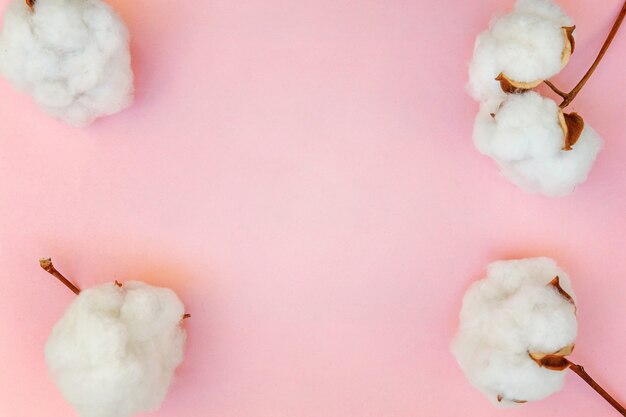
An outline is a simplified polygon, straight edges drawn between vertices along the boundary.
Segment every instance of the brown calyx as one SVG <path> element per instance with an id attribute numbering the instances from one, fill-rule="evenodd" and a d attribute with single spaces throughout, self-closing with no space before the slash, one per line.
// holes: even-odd
<path id="1" fill-rule="evenodd" d="M 557 290 L 559 294 L 569 302 L 576 307 L 575 303 L 573 299 L 560 285 L 560 280 L 559 276 L 556 276 L 553 280 L 548 283 L 548 285 L 553 287 Z"/>
<path id="2" fill-rule="evenodd" d="M 36 2 L 36 0 L 25 0 L 26 5 L 28 6 L 32 13 L 33 10 L 34 12 L 34 6 Z"/>
<path id="3" fill-rule="evenodd" d="M 535 352 L 527 352 L 530 358 L 541 367 L 551 370 L 558 371 L 562 371 L 568 368 L 571 363 L 566 357 L 572 353 L 576 345 L 571 344 L 551 354 L 547 354 Z"/>
<path id="4" fill-rule="evenodd" d="M 573 33 L 576 28 L 575 24 L 574 26 L 566 27 L 562 27 L 565 33 L 567 39 L 570 44 L 570 49 L 572 54 L 574 53 L 576 44 L 575 41 L 575 37 L 574 39 Z"/>
<path id="5" fill-rule="evenodd" d="M 564 113 L 562 109 L 559 109 L 558 118 L 559 116 L 559 122 L 564 134 L 564 147 L 561 149 L 565 151 L 570 151 L 579 139 L 584 129 L 584 121 L 582 117 L 575 112 L 569 113 Z"/>
<path id="6" fill-rule="evenodd" d="M 540 359 L 535 358 L 533 353 L 529 353 L 529 356 L 541 367 L 554 371 L 562 371 L 566 369 L 571 365 L 570 361 L 566 358 L 562 356 L 556 355 L 546 355 Z"/>
<path id="7" fill-rule="evenodd" d="M 521 93 L 525 92 L 534 88 L 543 82 L 543 80 L 538 80 L 530 82 L 521 82 L 513 80 L 508 77 L 502 73 L 501 73 L 494 79 L 500 82 L 501 89 L 506 93 L 511 94 L 517 93 Z"/>
<path id="8" fill-rule="evenodd" d="M 565 39 L 565 43 L 564 48 L 562 52 L 561 64 L 561 68 L 565 67 L 569 61 L 571 56 L 574 52 L 575 48 L 575 40 L 573 36 L 573 33 L 576 27 L 575 25 L 570 27 L 562 27 Z"/>
<path id="9" fill-rule="evenodd" d="M 526 403 L 529 401 L 523 400 L 509 400 L 515 403 L 521 404 Z M 501 403 L 504 398 L 504 396 L 500 394 L 497 397 L 497 401 Z"/>

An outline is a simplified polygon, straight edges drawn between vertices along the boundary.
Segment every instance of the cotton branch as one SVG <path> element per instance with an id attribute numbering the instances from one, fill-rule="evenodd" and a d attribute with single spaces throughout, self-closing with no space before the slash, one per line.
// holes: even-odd
<path id="1" fill-rule="evenodd" d="M 610 46 L 626 16 L 626 2 L 625 2 L 616 20 L 603 45 L 594 62 L 587 72 L 575 87 L 568 93 L 564 93 L 548 81 L 545 81 L 546 85 L 552 89 L 553 91 L 564 99 L 559 108 L 565 108 L 572 102 L 590 78 L 602 60 Z"/>
<path id="2" fill-rule="evenodd" d="M 77 295 L 80 293 L 80 289 L 73 284 L 59 272 L 57 271 L 52 262 L 51 258 L 42 258 L 39 262 L 41 267 L 46 271 L 55 277 L 65 285 L 72 291 Z"/>
<path id="3" fill-rule="evenodd" d="M 596 382 L 592 379 L 590 375 L 586 372 L 582 366 L 570 362 L 569 368 L 578 375 L 599 394 L 617 410 L 622 416 L 626 416 L 626 409 L 616 400 L 609 394 Z"/>
<path id="4" fill-rule="evenodd" d="M 551 90 L 564 99 L 568 97 L 568 93 L 566 93 L 557 88 L 553 83 L 548 80 L 544 80 L 544 84 L 546 84 Z"/>

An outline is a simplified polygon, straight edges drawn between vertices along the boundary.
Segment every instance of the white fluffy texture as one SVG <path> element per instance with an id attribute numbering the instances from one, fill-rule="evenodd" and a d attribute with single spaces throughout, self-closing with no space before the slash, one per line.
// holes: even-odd
<path id="1" fill-rule="evenodd" d="M 182 362 L 186 335 L 181 323 L 185 308 L 174 292 L 169 289 L 153 287 L 141 282 L 132 281 L 119 288 L 114 284 L 106 284 L 82 291 L 68 308 L 64 316 L 55 326 L 46 345 L 45 355 L 50 374 L 67 401 L 75 407 L 81 417 L 126 417 L 139 412 L 156 410 L 163 400 L 170 386 L 175 368 Z"/>
<path id="2" fill-rule="evenodd" d="M 500 166 L 502 174 L 509 180 L 528 192 L 538 192 L 548 196 L 561 196 L 571 193 L 577 185 L 585 181 L 596 157 L 602 147 L 603 140 L 587 123 L 578 141 L 570 151 L 563 151 L 564 143 L 564 134 L 558 119 L 559 109 L 555 102 L 531 91 L 523 94 L 509 94 L 504 102 L 492 101 L 483 103 L 475 121 L 474 132 L 474 142 L 480 152 L 493 158 Z M 495 113 L 494 119 L 490 113 Z"/>
<path id="3" fill-rule="evenodd" d="M 6 11 L 3 30 L 0 36 L 0 72 L 18 89 L 32 95 L 37 103 L 50 114 L 70 124 L 78 126 L 87 125 L 97 117 L 116 113 L 130 105 L 133 99 L 133 73 L 130 65 L 129 36 L 126 26 L 108 5 L 99 0 L 40 0 L 35 3 L 33 14 L 22 0 L 13 0 Z"/>
<path id="4" fill-rule="evenodd" d="M 508 78 L 520 82 L 529 82 L 551 78 L 561 70 L 562 55 L 566 42 L 562 27 L 572 25 L 572 20 L 555 4 L 550 0 L 518 0 L 514 10 L 510 13 L 499 17 L 493 20 L 489 29 L 480 34 L 476 39 L 473 58 L 470 64 L 468 89 L 474 98 L 481 101 L 505 96 L 495 78 L 503 72 Z"/>
<path id="5" fill-rule="evenodd" d="M 527 259 L 495 262 L 487 266 L 487 277 L 472 284 L 465 295 L 460 316 L 460 329 L 452 345 L 452 351 L 470 383 L 482 392 L 496 405 L 514 406 L 513 400 L 533 401 L 542 399 L 560 390 L 564 384 L 565 372 L 548 370 L 539 366 L 529 357 L 528 352 L 553 353 L 573 343 L 577 333 L 577 323 L 574 306 L 554 288 L 548 284 L 555 276 L 559 276 L 561 287 L 575 299 L 567 274 L 559 268 L 553 260 L 546 258 Z M 504 396 L 502 403 L 497 401 L 498 395 Z"/>

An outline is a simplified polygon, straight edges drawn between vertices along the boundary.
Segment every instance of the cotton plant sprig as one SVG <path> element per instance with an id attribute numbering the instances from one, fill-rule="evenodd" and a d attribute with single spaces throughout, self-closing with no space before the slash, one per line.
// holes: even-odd
<path id="1" fill-rule="evenodd" d="M 98 117 L 114 114 L 129 106 L 133 100 L 133 75 L 129 47 L 129 33 L 123 21 L 107 4 L 100 0 L 13 0 L 8 6 L 4 16 L 4 24 L 0 37 L 0 71 L 14 87 L 32 96 L 37 104 L 51 115 L 72 125 L 85 126 Z"/>
<path id="2" fill-rule="evenodd" d="M 452 351 L 469 382 L 497 406 L 514 406 L 531 401 L 541 400 L 562 389 L 567 368 L 577 374 L 618 411 L 626 417 L 626 409 L 591 378 L 584 368 L 566 357 L 573 353 L 577 331 L 577 313 L 576 298 L 569 277 L 551 258 L 532 258 L 526 259 L 494 262 L 488 266 L 486 277 L 472 284 L 465 294 L 461 311 L 459 330 L 452 344 Z"/>
<path id="3" fill-rule="evenodd" d="M 565 67 L 576 49 L 573 22 L 552 0 L 518 0 L 512 12 L 494 19 L 489 28 L 477 37 L 469 70 L 468 92 L 480 103 L 480 109 L 475 121 L 473 139 L 478 150 L 496 161 L 504 177 L 528 192 L 538 192 L 548 196 L 562 196 L 570 193 L 585 180 L 603 144 L 602 138 L 577 113 L 565 111 L 586 84 L 605 55 L 626 15 L 626 1 L 596 59 L 578 84 L 569 92 L 564 92 L 549 81 Z M 544 83 L 563 99 L 560 105 L 532 90 Z"/>
<path id="4" fill-rule="evenodd" d="M 81 417 L 127 417 L 137 413 L 157 410 L 165 397 L 173 379 L 174 372 L 183 359 L 186 333 L 181 323 L 191 315 L 185 314 L 183 304 L 172 290 L 153 286 L 137 281 L 107 283 L 81 291 L 57 270 L 50 259 L 40 259 L 40 265 L 77 295 L 53 329 L 45 346 L 45 357 L 49 373 L 66 400 L 75 408 Z"/>

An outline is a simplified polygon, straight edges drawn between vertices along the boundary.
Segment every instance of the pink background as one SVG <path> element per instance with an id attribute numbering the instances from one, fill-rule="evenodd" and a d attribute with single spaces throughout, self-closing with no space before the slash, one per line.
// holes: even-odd
<path id="1" fill-rule="evenodd" d="M 477 106 L 465 93 L 466 69 L 475 36 L 494 13 L 506 10 L 513 1 L 369 0 L 221 0 L 188 2 L 111 0 L 130 27 L 138 98 L 133 108 L 83 129 L 70 128 L 42 114 L 27 97 L 0 80 L 0 374 L 0 416 L 75 416 L 47 377 L 42 351 L 47 335 L 74 295 L 38 268 L 37 258 L 52 255 L 57 266 L 82 288 L 112 280 L 139 279 L 175 288 L 190 311 L 188 354 L 159 416 L 282 417 L 419 416 L 583 416 L 617 414 L 572 374 L 563 391 L 547 400 L 510 411 L 497 410 L 467 384 L 449 351 L 463 291 L 495 259 L 542 255 L 554 257 L 572 275 L 580 302 L 580 336 L 574 358 L 626 403 L 625 324 L 626 210 L 626 97 L 626 29 L 621 33 L 595 76 L 573 106 L 607 141 L 588 181 L 571 196 L 557 200 L 525 194 L 499 177 L 494 163 L 474 150 L 470 135 Z M 567 90 L 589 67 L 623 1 L 562 1 L 577 23 L 577 53 L 555 83 Z"/>

